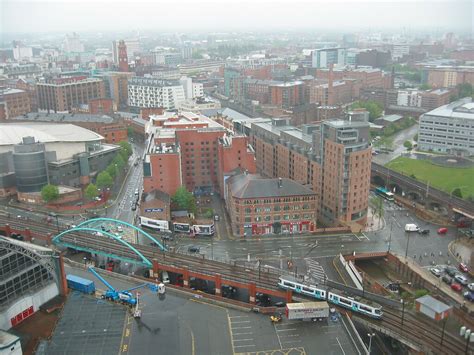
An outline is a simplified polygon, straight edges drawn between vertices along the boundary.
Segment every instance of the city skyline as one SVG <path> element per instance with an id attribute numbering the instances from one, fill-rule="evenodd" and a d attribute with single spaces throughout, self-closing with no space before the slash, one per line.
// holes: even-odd
<path id="1" fill-rule="evenodd" d="M 342 31 L 351 29 L 400 30 L 410 31 L 435 29 L 463 32 L 473 32 L 473 15 L 474 7 L 472 2 L 464 0 L 446 1 L 401 0 L 397 1 L 371 0 L 361 1 L 334 1 L 320 0 L 316 1 L 300 0 L 291 3 L 279 2 L 275 3 L 267 0 L 253 1 L 246 0 L 242 1 L 229 0 L 220 2 L 209 0 L 198 4 L 190 1 L 168 2 L 160 2 L 142 1 L 138 3 L 112 2 L 108 0 L 75 2 L 30 0 L 26 1 L 3 0 L 1 5 L 2 33 L 28 33 L 110 31 L 115 31 L 135 29 L 139 30 L 192 31 L 218 30 L 222 31 L 231 30 L 247 31 L 256 30 L 338 30 Z"/>

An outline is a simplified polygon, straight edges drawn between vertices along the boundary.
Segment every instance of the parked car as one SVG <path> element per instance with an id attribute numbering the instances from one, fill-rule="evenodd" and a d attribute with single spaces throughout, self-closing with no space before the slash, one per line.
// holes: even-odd
<path id="1" fill-rule="evenodd" d="M 443 271 L 438 268 L 434 267 L 432 267 L 431 269 L 430 267 L 430 272 L 437 277 L 441 276 L 442 272 Z"/>
<path id="2" fill-rule="evenodd" d="M 452 277 L 454 277 L 458 272 L 458 271 L 455 267 L 451 266 L 450 266 L 445 269 L 445 270 L 448 275 Z"/>
<path id="3" fill-rule="evenodd" d="M 443 275 L 442 280 L 444 282 L 449 285 L 451 285 L 453 280 L 449 275 Z"/>
<path id="4" fill-rule="evenodd" d="M 456 275 L 455 275 L 454 279 L 462 285 L 465 286 L 467 285 L 469 281 L 468 280 L 464 275 L 458 274 Z"/>
<path id="5" fill-rule="evenodd" d="M 418 233 L 424 235 L 428 235 L 430 232 L 430 230 L 428 229 L 422 229 L 418 230 Z"/>
<path id="6" fill-rule="evenodd" d="M 471 284 L 467 284 L 469 285 L 467 286 L 470 291 L 474 291 L 474 283 L 469 283 Z"/>
<path id="7" fill-rule="evenodd" d="M 200 252 L 200 248 L 197 246 L 191 246 L 188 248 L 188 252 L 193 253 L 198 253 Z"/>
<path id="8" fill-rule="evenodd" d="M 451 289 L 457 292 L 461 292 L 462 288 L 462 286 L 460 284 L 456 283 L 452 283 L 451 285 Z"/>
<path id="9" fill-rule="evenodd" d="M 169 235 L 163 235 L 162 238 L 163 240 L 168 241 L 173 241 L 173 237 Z"/>
<path id="10" fill-rule="evenodd" d="M 471 302 L 474 302 L 474 292 L 470 291 L 465 291 L 463 295 L 465 299 Z"/>
<path id="11" fill-rule="evenodd" d="M 449 230 L 445 227 L 441 227 L 443 228 L 439 228 L 437 232 L 439 233 L 437 234 L 446 234 L 448 231 Z"/>
<path id="12" fill-rule="evenodd" d="M 469 269 L 467 265 L 463 263 L 460 263 L 459 266 L 459 270 L 466 273 L 470 270 Z"/>

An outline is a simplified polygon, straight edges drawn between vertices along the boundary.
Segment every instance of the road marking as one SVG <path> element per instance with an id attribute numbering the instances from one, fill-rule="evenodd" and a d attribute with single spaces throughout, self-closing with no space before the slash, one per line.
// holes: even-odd
<path id="1" fill-rule="evenodd" d="M 340 347 L 343 354 L 344 355 L 345 355 L 345 352 L 338 338 L 336 336 L 337 343 L 338 341 L 339 347 Z"/>
<path id="2" fill-rule="evenodd" d="M 230 319 L 235 318 L 248 318 L 248 316 L 229 316 L 229 318 L 232 318 Z"/>
<path id="3" fill-rule="evenodd" d="M 289 328 L 287 329 L 276 329 L 277 332 L 281 332 L 288 331 L 299 330 L 296 328 Z"/>
<path id="4" fill-rule="evenodd" d="M 236 339 L 232 340 L 235 342 L 240 341 L 238 342 L 245 341 L 252 341 L 255 339 L 251 338 L 247 338 L 249 339 Z"/>
<path id="5" fill-rule="evenodd" d="M 242 333 L 234 333 L 234 335 L 242 335 L 255 334 L 252 332 L 246 332 Z"/>
<path id="6" fill-rule="evenodd" d="M 231 319 L 230 319 L 228 310 L 226 308 L 225 310 L 227 314 L 228 326 L 230 338 L 231 342 L 232 352 L 233 355 L 235 354 L 235 349 L 233 339 L 233 335 L 231 323 Z"/>
<path id="7" fill-rule="evenodd" d="M 254 344 L 250 344 L 248 345 L 235 345 L 234 348 L 243 347 L 255 347 L 255 345 Z"/>
<path id="8" fill-rule="evenodd" d="M 246 321 L 232 321 L 232 324 L 246 323 L 250 323 L 252 321 L 248 320 Z"/>
<path id="9" fill-rule="evenodd" d="M 250 326 L 248 327 L 233 327 L 233 330 L 238 329 L 248 329 L 252 327 Z"/>

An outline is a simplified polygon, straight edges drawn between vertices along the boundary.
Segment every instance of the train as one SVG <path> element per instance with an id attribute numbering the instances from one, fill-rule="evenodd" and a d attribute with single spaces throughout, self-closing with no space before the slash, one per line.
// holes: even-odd
<path id="1" fill-rule="evenodd" d="M 381 319 L 383 315 L 382 306 L 375 304 L 368 304 L 354 298 L 334 292 L 328 288 L 323 286 L 319 286 L 307 285 L 296 279 L 288 276 L 280 276 L 278 283 L 278 287 L 294 291 L 294 292 L 314 298 L 318 300 L 326 301 L 333 304 L 376 319 Z"/>

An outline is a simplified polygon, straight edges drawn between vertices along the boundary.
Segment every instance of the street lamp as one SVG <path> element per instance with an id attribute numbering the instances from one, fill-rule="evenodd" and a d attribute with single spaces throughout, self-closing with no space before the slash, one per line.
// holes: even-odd
<path id="1" fill-rule="evenodd" d="M 369 341 L 368 354 L 370 355 L 371 352 L 372 338 L 377 334 L 373 333 L 368 333 Z"/>
<path id="2" fill-rule="evenodd" d="M 390 228 L 389 241 L 388 245 L 388 249 L 387 253 L 390 253 L 391 246 L 392 234 L 393 220 L 393 216 L 391 217 Z"/>
<path id="3" fill-rule="evenodd" d="M 406 246 L 405 259 L 407 259 L 408 251 L 409 244 L 410 238 L 411 233 L 410 232 L 406 232 L 408 235 L 407 242 Z"/>
<path id="4" fill-rule="evenodd" d="M 466 339 L 466 343 L 465 354 L 467 355 L 468 353 L 469 347 L 469 343 L 474 341 L 474 332 L 470 331 L 472 330 L 464 326 L 463 325 L 460 329 L 460 336 L 465 338 Z"/>
<path id="5" fill-rule="evenodd" d="M 405 306 L 405 302 L 402 298 L 401 300 L 402 304 L 402 312 L 401 325 L 401 329 L 403 333 L 404 316 Z"/>

